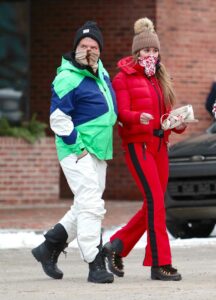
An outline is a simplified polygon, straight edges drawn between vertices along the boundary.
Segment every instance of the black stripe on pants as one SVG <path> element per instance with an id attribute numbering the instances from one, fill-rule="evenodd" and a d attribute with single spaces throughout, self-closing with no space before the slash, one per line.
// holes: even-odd
<path id="1" fill-rule="evenodd" d="M 140 180 L 144 190 L 146 194 L 147 202 L 148 223 L 149 231 L 150 245 L 152 253 L 152 265 L 154 266 L 158 266 L 158 253 L 157 248 L 156 237 L 154 229 L 154 204 L 151 190 L 143 172 L 136 154 L 134 144 L 128 144 L 128 147 L 131 159 L 138 176 Z"/>

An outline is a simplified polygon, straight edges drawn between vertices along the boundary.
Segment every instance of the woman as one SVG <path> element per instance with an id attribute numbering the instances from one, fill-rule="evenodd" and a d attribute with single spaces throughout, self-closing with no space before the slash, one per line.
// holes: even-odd
<path id="1" fill-rule="evenodd" d="M 171 130 L 163 131 L 161 128 L 161 117 L 168 114 L 172 107 L 175 101 L 175 96 L 170 79 L 163 65 L 160 61 L 160 45 L 159 40 L 154 28 L 152 21 L 147 18 L 143 18 L 136 21 L 134 25 L 135 34 L 132 46 L 132 57 L 126 57 L 119 61 L 118 66 L 121 70 L 115 77 L 113 81 L 113 86 L 116 93 L 119 116 L 119 131 L 122 141 L 127 165 L 135 180 L 138 187 L 142 193 L 144 202 L 142 207 L 123 228 L 116 232 L 104 246 L 104 253 L 108 260 L 108 264 L 111 271 L 118 276 L 122 277 L 124 274 L 122 258 L 128 255 L 134 246 L 147 229 L 147 243 L 145 257 L 143 262 L 144 266 L 151 266 L 151 278 L 161 280 L 181 280 L 181 276 L 176 269 L 172 267 L 170 246 L 166 228 L 164 201 L 164 195 L 166 190 L 168 179 L 168 155 L 167 151 L 168 137 L 171 132 Z M 174 131 L 180 133 L 184 131 L 186 125 L 182 123 L 172 130 Z"/>

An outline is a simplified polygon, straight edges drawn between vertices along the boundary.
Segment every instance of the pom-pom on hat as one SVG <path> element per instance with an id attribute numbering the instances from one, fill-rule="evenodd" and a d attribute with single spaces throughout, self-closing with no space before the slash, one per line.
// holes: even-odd
<path id="1" fill-rule="evenodd" d="M 134 29 L 135 35 L 133 39 L 132 48 L 132 54 L 136 53 L 140 50 L 144 48 L 149 47 L 158 48 L 160 51 L 160 43 L 157 35 L 155 31 L 153 23 L 150 19 L 146 18 L 142 18 L 137 20 L 134 24 Z"/>
<path id="2" fill-rule="evenodd" d="M 88 37 L 94 39 L 98 44 L 101 52 L 103 48 L 103 37 L 101 31 L 97 25 L 97 23 L 93 21 L 87 21 L 85 24 L 78 29 L 75 35 L 74 40 L 73 46 L 73 50 L 76 50 L 76 48 L 79 43 L 83 38 Z"/>

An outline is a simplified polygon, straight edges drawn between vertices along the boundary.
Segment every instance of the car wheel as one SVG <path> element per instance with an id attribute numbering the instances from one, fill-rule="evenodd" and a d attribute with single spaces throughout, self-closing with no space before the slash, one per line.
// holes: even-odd
<path id="1" fill-rule="evenodd" d="M 199 238 L 204 237 L 208 237 L 211 233 L 214 228 L 215 224 L 214 222 L 195 221 L 189 222 L 180 223 L 175 220 L 171 221 L 167 221 L 167 228 L 173 237 L 177 238 L 181 238 L 183 239 L 196 237 Z"/>

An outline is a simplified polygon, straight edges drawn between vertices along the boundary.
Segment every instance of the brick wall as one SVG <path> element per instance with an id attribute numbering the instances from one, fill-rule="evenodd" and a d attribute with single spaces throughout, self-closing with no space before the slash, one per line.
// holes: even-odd
<path id="1" fill-rule="evenodd" d="M 174 142 L 203 131 L 210 124 L 211 119 L 205 108 L 205 101 L 213 80 L 216 80 L 216 41 L 215 37 L 216 15 L 216 2 L 213 0 L 188 1 L 172 0 L 161 0 L 157 2 L 156 14 L 157 26 L 157 31 L 160 37 L 163 61 L 164 61 L 174 80 L 178 101 L 177 105 L 192 104 L 194 109 L 195 115 L 199 120 L 199 124 L 190 125 L 187 131 L 182 135 L 173 135 L 171 141 Z"/>
<path id="2" fill-rule="evenodd" d="M 62 54 L 71 49 L 74 34 L 76 29 L 88 19 L 95 19 L 103 30 L 105 45 L 102 57 L 104 64 L 110 73 L 111 77 L 117 72 L 116 63 L 120 57 L 130 54 L 131 42 L 133 35 L 133 25 L 135 20 L 145 15 L 155 21 L 161 44 L 162 59 L 173 77 L 178 98 L 178 106 L 188 103 L 193 104 L 196 116 L 201 121 L 195 125 L 191 125 L 184 135 L 174 135 L 171 139 L 172 143 L 202 131 L 210 122 L 210 118 L 204 107 L 205 100 L 213 79 L 216 75 L 215 46 L 216 4 L 214 0 L 187 1 L 183 0 L 159 0 L 155 1 L 133 0 L 129 1 L 112 0 L 108 1 L 102 0 L 95 1 L 87 0 L 80 1 L 76 0 L 39 0 L 32 1 L 31 8 L 31 112 L 37 112 L 40 120 L 48 122 L 50 90 L 50 85 L 55 73 L 56 68 L 60 63 L 60 58 Z M 140 195 L 125 165 L 118 136 L 115 129 L 114 150 L 114 160 L 109 163 L 107 186 L 105 198 L 114 199 L 139 199 Z M 61 175 L 61 197 L 70 197 L 71 195 L 63 175 Z"/>
<path id="3" fill-rule="evenodd" d="M 59 198 L 59 166 L 54 145 L 54 139 L 50 137 L 44 138 L 33 145 L 30 144 L 21 139 L 4 137 L 0 137 L 0 204 L 23 204 L 49 202 L 56 202 Z"/>

